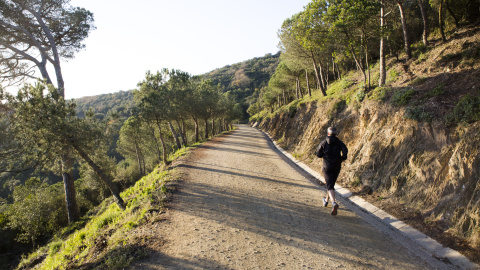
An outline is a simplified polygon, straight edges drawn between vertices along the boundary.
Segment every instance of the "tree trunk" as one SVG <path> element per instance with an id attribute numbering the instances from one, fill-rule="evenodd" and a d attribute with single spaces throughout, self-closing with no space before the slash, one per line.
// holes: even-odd
<path id="1" fill-rule="evenodd" d="M 443 10 L 444 0 L 442 0 L 440 1 L 439 10 L 439 23 L 440 31 L 443 43 L 447 41 L 444 30 L 444 23 Z"/>
<path id="2" fill-rule="evenodd" d="M 385 85 L 386 81 L 386 73 L 385 56 L 384 35 L 385 20 L 384 9 L 384 0 L 381 0 L 381 20 L 380 18 L 381 23 L 380 30 L 381 28 L 380 41 L 380 67 L 379 86 L 381 86 Z"/>
<path id="3" fill-rule="evenodd" d="M 335 64 L 337 71 L 338 75 L 337 73 L 337 77 L 340 81 L 342 79 L 341 74 L 341 72 L 337 63 L 335 63 Z"/>
<path id="4" fill-rule="evenodd" d="M 112 181 L 111 177 L 106 174 L 87 154 L 74 143 L 72 141 L 72 145 L 77 152 L 87 163 L 107 186 L 111 192 L 117 205 L 122 209 L 125 209 L 125 204 L 119 193 L 119 191 Z"/>
<path id="5" fill-rule="evenodd" d="M 188 144 L 188 139 L 187 132 L 186 128 L 185 121 L 184 119 L 181 120 L 182 126 L 182 134 L 184 139 L 185 145 L 186 147 Z"/>
<path id="6" fill-rule="evenodd" d="M 312 95 L 310 86 L 309 82 L 309 78 L 307 69 L 305 69 L 306 81 L 308 94 L 311 98 Z"/>
<path id="7" fill-rule="evenodd" d="M 66 206 L 67 207 L 68 223 L 72 223 L 78 220 L 80 216 L 78 207 L 76 199 L 76 193 L 74 183 L 73 171 L 72 170 L 73 163 L 71 159 L 68 155 L 62 155 L 62 175 L 64 186 Z"/>
<path id="8" fill-rule="evenodd" d="M 152 131 L 152 139 L 153 137 L 157 150 L 156 148 L 157 152 L 159 161 L 163 160 L 162 159 L 162 155 L 161 152 L 157 139 L 155 135 L 155 132 L 153 128 L 151 129 Z"/>
<path id="9" fill-rule="evenodd" d="M 326 62 L 327 67 L 326 65 L 326 71 L 325 75 L 326 81 L 325 79 L 326 83 L 326 89 L 328 89 L 329 85 L 329 61 Z"/>
<path id="10" fill-rule="evenodd" d="M 184 132 L 183 131 L 179 121 L 177 119 L 176 121 L 178 128 L 179 131 L 182 139 L 183 146 L 186 146 L 187 144 Z"/>
<path id="11" fill-rule="evenodd" d="M 417 0 L 419 5 L 422 16 L 423 26 L 422 40 L 426 48 L 427 46 L 428 48 L 428 31 L 429 31 L 428 27 L 428 23 L 427 10 L 425 6 L 425 0 Z"/>
<path id="12" fill-rule="evenodd" d="M 358 59 L 358 58 L 353 47 L 353 45 L 350 45 L 349 48 L 351 52 L 353 57 L 354 57 L 355 62 L 358 68 L 359 69 L 360 69 L 363 75 L 364 81 L 365 86 L 366 84 L 366 74 L 362 64 Z"/>
<path id="13" fill-rule="evenodd" d="M 323 95 L 326 96 L 326 91 L 323 87 L 320 80 L 321 80 L 320 75 L 318 70 L 316 61 L 312 50 L 311 55 L 311 57 L 313 64 L 316 77 L 318 87 L 319 87 Z"/>
<path id="14" fill-rule="evenodd" d="M 170 120 L 169 122 L 168 120 L 168 124 L 175 142 L 178 150 L 179 149 L 181 148 L 181 144 L 179 138 L 178 140 L 178 136 Z"/>
<path id="15" fill-rule="evenodd" d="M 325 92 L 326 93 L 327 88 L 327 84 L 325 80 L 324 73 L 324 71 L 323 66 L 321 61 L 318 62 L 318 63 L 320 78 L 321 88 L 323 89 L 322 94 L 324 90 Z"/>
<path id="16" fill-rule="evenodd" d="M 161 124 L 159 119 L 156 119 L 156 123 L 159 131 L 159 137 L 162 145 L 163 155 L 163 160 L 164 164 L 168 164 L 167 153 L 166 145 L 164 139 L 162 131 Z"/>
<path id="17" fill-rule="evenodd" d="M 198 120 L 197 118 L 192 116 L 193 121 L 194 121 L 195 137 L 195 142 L 198 143 L 199 141 L 199 129 Z"/>
<path id="18" fill-rule="evenodd" d="M 203 119 L 205 120 L 205 139 L 209 138 L 208 122 L 208 118 Z"/>
<path id="19" fill-rule="evenodd" d="M 363 32 L 362 34 L 362 40 L 365 42 L 362 42 L 366 45 L 364 45 L 365 55 L 365 62 L 367 67 L 368 79 L 368 84 L 365 85 L 365 90 L 369 91 L 371 83 L 371 78 L 369 62 L 368 57 L 368 41 L 365 34 Z"/>
<path id="20" fill-rule="evenodd" d="M 402 2 L 397 0 L 397 3 L 399 10 L 401 18 L 402 27 L 404 36 L 404 43 L 407 60 L 411 59 L 412 56 L 411 53 L 410 43 L 408 30 L 406 20 L 404 13 Z"/>
<path id="21" fill-rule="evenodd" d="M 142 164 L 140 156 L 140 150 L 137 143 L 135 141 L 135 148 L 137 160 L 139 168 L 139 172 L 142 177 L 144 174 L 143 170 L 142 169 Z"/>
<path id="22" fill-rule="evenodd" d="M 213 110 L 211 110 L 212 125 L 212 129 L 211 131 L 212 137 L 216 135 L 215 124 L 215 116 L 213 112 Z"/>
<path id="23" fill-rule="evenodd" d="M 452 10 L 449 5 L 449 0 L 445 0 L 445 6 L 447 10 L 454 20 L 456 28 L 457 28 L 461 27 L 459 26 L 459 22 L 457 18 Z"/>

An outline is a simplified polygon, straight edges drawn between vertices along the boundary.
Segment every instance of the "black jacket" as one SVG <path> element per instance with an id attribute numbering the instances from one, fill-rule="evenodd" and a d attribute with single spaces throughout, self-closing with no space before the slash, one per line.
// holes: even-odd
<path id="1" fill-rule="evenodd" d="M 324 167 L 328 169 L 331 168 L 337 168 L 341 167 L 342 162 L 347 159 L 348 150 L 345 144 L 335 136 L 327 136 L 327 138 L 320 143 L 315 153 L 318 158 L 323 158 L 324 163 Z"/>

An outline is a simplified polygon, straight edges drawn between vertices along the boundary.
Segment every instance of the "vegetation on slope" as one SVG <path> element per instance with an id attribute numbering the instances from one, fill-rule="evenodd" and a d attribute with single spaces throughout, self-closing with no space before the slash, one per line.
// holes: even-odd
<path id="1" fill-rule="evenodd" d="M 340 136 L 347 144 L 350 150 L 349 158 L 340 175 L 339 182 L 370 201 L 446 245 L 460 251 L 478 263 L 480 244 L 478 209 L 479 202 L 480 152 L 478 132 L 480 117 L 480 26 L 470 25 L 456 31 L 447 42 L 431 38 L 431 48 L 425 51 L 417 47 L 411 52 L 419 57 L 408 60 L 409 70 L 404 70 L 405 62 L 390 58 L 387 62 L 387 85 L 366 91 L 362 84 L 363 76 L 360 71 L 353 71 L 334 82 L 330 83 L 325 96 L 317 89 L 311 96 L 293 101 L 272 111 L 265 110 L 251 117 L 251 121 L 269 132 L 287 149 L 294 155 L 320 170 L 321 162 L 313 156 L 317 144 L 323 139 L 327 126 L 336 125 L 340 131 Z M 378 71 L 371 75 L 378 78 Z M 377 70 L 375 64 L 371 70 Z"/>

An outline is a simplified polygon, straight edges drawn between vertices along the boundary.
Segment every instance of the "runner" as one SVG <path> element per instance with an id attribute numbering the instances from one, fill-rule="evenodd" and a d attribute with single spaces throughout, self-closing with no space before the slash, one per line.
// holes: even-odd
<path id="1" fill-rule="evenodd" d="M 333 201 L 332 202 L 332 210 L 331 214 L 336 215 L 339 207 L 335 200 L 335 195 L 334 186 L 340 172 L 341 168 L 341 163 L 347 159 L 348 150 L 345 144 L 340 140 L 336 137 L 337 131 L 335 127 L 329 127 L 327 130 L 327 138 L 320 143 L 315 153 L 319 158 L 323 158 L 323 164 L 322 173 L 325 179 L 327 188 L 327 196 L 323 198 L 323 203 L 324 207 L 328 207 L 329 200 Z"/>

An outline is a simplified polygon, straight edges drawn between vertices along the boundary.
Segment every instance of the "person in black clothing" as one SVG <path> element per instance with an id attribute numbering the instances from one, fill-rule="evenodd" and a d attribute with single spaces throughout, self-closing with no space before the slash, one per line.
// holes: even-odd
<path id="1" fill-rule="evenodd" d="M 329 198 L 332 202 L 332 210 L 331 214 L 336 215 L 339 207 L 335 200 L 335 195 L 334 186 L 340 172 L 342 162 L 347 159 L 348 150 L 345 144 L 340 140 L 336 137 L 337 133 L 336 128 L 330 126 L 327 131 L 327 138 L 320 143 L 315 153 L 318 158 L 323 158 L 323 164 L 322 173 L 325 179 L 327 188 L 327 197 L 323 199 L 323 203 L 324 207 L 328 206 Z"/>

